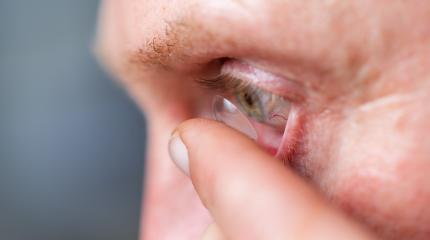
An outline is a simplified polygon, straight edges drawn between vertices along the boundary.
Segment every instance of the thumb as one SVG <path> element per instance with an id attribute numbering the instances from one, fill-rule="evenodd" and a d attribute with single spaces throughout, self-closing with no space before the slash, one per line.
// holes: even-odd
<path id="1" fill-rule="evenodd" d="M 257 240 L 280 239 L 371 239 L 365 232 L 326 204 L 313 189 L 286 167 L 282 163 L 259 148 L 256 143 L 240 133 L 220 123 L 211 120 L 196 119 L 187 121 L 179 126 L 173 135 L 169 145 L 170 154 L 175 163 L 190 177 L 199 196 L 221 230 L 228 239 L 253 239 Z"/>

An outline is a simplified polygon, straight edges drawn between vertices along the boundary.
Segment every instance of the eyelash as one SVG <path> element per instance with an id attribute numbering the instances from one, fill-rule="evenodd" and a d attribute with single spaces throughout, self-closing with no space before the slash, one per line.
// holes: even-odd
<path id="1" fill-rule="evenodd" d="M 197 82 L 203 88 L 218 92 L 225 93 L 230 93 L 247 89 L 253 91 L 257 90 L 258 88 L 253 84 L 247 81 L 242 80 L 235 77 L 233 77 L 227 74 L 220 74 L 220 75 L 212 79 L 202 78 L 198 79 Z"/>

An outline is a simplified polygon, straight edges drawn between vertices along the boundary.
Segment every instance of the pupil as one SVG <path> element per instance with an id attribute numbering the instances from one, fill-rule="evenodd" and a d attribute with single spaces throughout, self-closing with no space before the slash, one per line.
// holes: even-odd
<path id="1" fill-rule="evenodd" d="M 246 102 L 251 108 L 254 104 L 254 102 L 251 96 L 247 93 L 245 93 L 244 96 Z"/>

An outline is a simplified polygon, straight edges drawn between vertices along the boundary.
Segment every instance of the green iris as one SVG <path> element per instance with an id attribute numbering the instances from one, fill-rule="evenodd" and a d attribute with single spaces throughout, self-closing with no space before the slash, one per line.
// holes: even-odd
<path id="1" fill-rule="evenodd" d="M 239 106 L 238 106 L 244 113 L 260 122 L 262 122 L 265 120 L 265 116 L 263 107 L 258 93 L 253 89 L 249 88 L 246 88 L 239 91 L 237 91 L 235 95 Z"/>

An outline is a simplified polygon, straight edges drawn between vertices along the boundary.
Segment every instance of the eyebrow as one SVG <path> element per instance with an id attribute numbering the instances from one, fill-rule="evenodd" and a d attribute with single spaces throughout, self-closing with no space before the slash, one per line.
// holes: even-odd
<path id="1" fill-rule="evenodd" d="M 173 61 L 188 61 L 191 57 L 189 53 L 188 53 L 192 48 L 194 42 L 200 38 L 198 37 L 205 34 L 210 35 L 210 33 L 194 23 L 196 23 L 187 18 L 185 18 L 179 21 L 164 21 L 164 29 L 158 33 L 154 34 L 149 40 L 145 41 L 139 49 L 130 56 L 129 61 L 132 63 L 136 63 L 145 67 L 156 67 L 166 70 L 171 70 Z"/>
<path id="2" fill-rule="evenodd" d="M 286 45 L 281 56 L 279 51 L 270 52 L 266 44 L 257 45 L 248 39 L 244 40 L 243 35 L 238 30 L 236 22 L 229 27 L 229 32 L 220 30 L 215 24 L 207 24 L 206 18 L 190 10 L 186 15 L 176 16 L 175 20 L 163 20 L 162 26 L 152 31 L 149 36 L 141 40 L 142 44 L 128 55 L 128 62 L 139 69 L 148 70 L 162 70 L 172 72 L 185 72 L 196 71 L 199 66 L 205 65 L 211 61 L 225 57 L 243 57 L 243 55 L 262 56 L 266 58 L 270 56 L 290 66 L 290 68 L 311 69 L 317 74 L 333 79 L 347 78 L 355 71 L 360 69 L 368 56 L 361 51 L 362 45 L 343 44 L 332 50 L 328 46 L 311 51 L 303 41 L 291 40 L 291 44 Z M 325 28 L 326 33 L 340 34 L 332 23 Z M 294 27 L 295 22 L 287 23 L 285 29 L 294 32 Z M 311 37 L 305 39 L 315 39 L 316 34 L 308 29 L 302 35 L 310 34 Z M 340 61 L 331 61 L 340 51 L 344 60 Z M 247 21 L 248 28 L 254 22 Z M 342 65 L 346 61 L 350 61 L 347 66 Z M 238 21 L 237 18 L 233 20 L 229 18 L 228 21 Z M 317 21 L 317 17 L 310 20 Z M 347 50 L 349 54 L 342 54 Z M 265 41 L 264 37 L 258 40 Z M 315 86 L 319 84 L 314 82 Z"/>
<path id="3" fill-rule="evenodd" d="M 179 44 L 178 30 L 178 24 L 170 22 L 166 22 L 163 33 L 160 33 L 154 36 L 150 39 L 143 43 L 143 46 L 138 49 L 135 53 L 130 56 L 130 62 L 144 64 L 142 65 L 159 66 L 167 69 L 167 63 L 169 58 L 173 55 L 174 51 L 178 48 Z"/>

